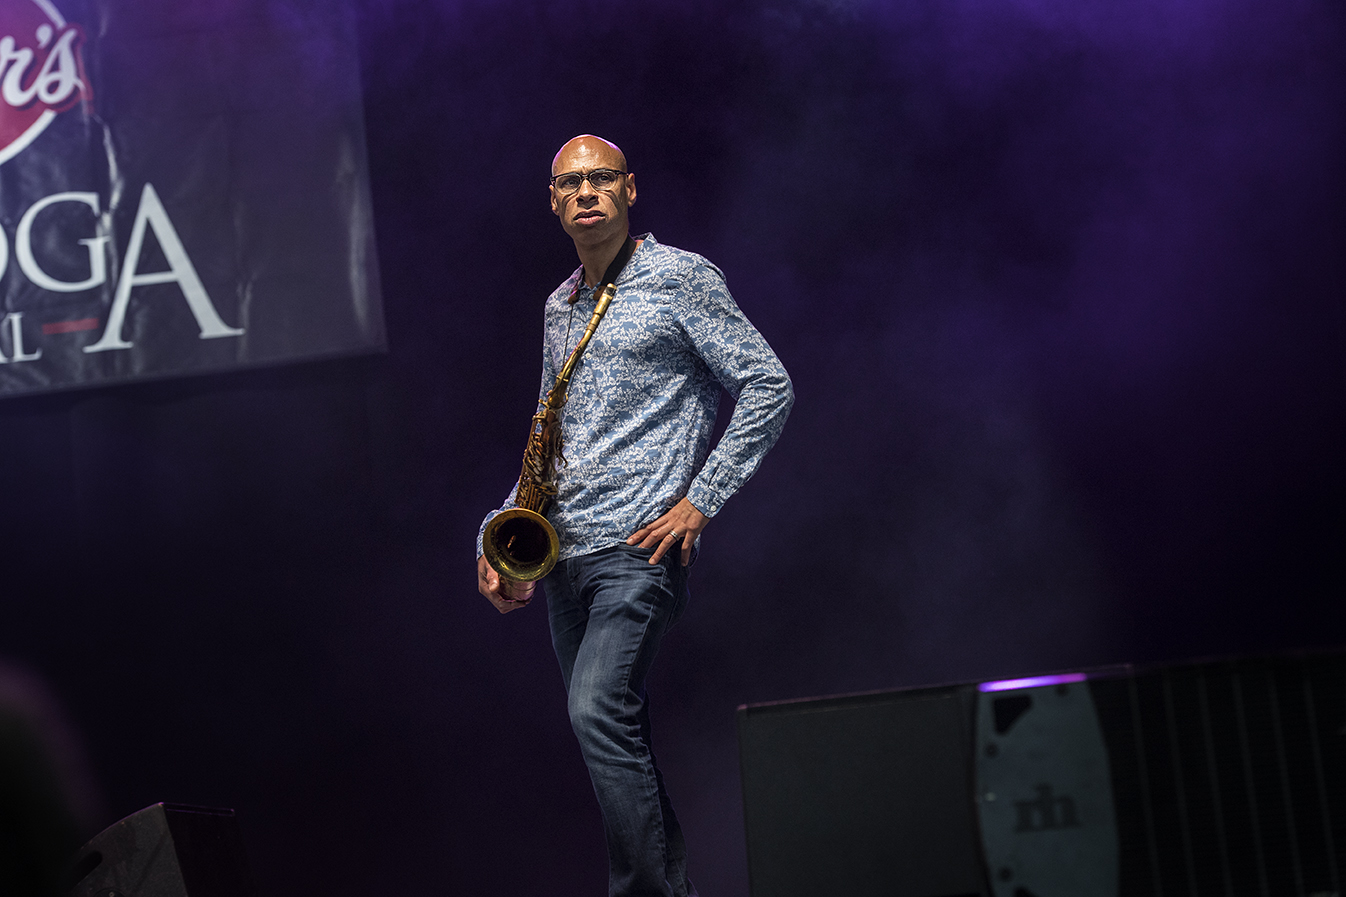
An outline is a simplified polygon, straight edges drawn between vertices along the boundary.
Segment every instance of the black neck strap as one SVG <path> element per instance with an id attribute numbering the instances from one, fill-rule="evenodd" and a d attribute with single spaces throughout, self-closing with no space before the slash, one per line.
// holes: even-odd
<path id="1" fill-rule="evenodd" d="M 600 292 L 605 285 L 612 283 L 618 278 L 637 247 L 637 243 L 629 234 L 624 244 L 605 272 L 602 279 L 595 287 L 595 293 Z M 584 285 L 584 278 L 582 273 L 568 300 L 572 305 L 577 301 L 579 292 Z"/>

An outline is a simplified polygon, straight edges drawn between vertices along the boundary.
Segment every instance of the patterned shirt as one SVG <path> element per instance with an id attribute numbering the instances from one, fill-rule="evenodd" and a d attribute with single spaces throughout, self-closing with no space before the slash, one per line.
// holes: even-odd
<path id="1" fill-rule="evenodd" d="M 792 382 L 771 348 L 736 305 L 718 268 L 699 255 L 661 244 L 647 234 L 616 281 L 617 293 L 574 372 L 562 414 L 563 453 L 568 463 L 557 474 L 558 493 L 546 514 L 558 533 L 562 559 L 584 555 L 624 542 L 631 533 L 658 518 L 685 496 L 702 513 L 711 517 L 749 479 L 780 434 L 793 402 Z M 546 301 L 541 403 L 596 308 L 595 290 L 582 284 L 582 267 L 556 289 Z M 713 453 L 708 451 L 722 387 L 737 400 L 732 418 Z M 572 305 L 567 301 L 579 284 L 578 300 Z M 514 491 L 500 511 L 514 506 Z M 482 552 L 480 530 L 476 550 Z"/>

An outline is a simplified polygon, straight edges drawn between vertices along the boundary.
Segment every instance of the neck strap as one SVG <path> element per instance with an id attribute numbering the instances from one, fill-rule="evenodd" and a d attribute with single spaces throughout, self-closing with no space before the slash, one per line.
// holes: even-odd
<path id="1" fill-rule="evenodd" d="M 601 292 L 604 286 L 615 282 L 636 249 L 637 243 L 629 234 L 625 242 L 612 262 L 608 267 L 599 283 L 595 287 L 595 293 Z M 573 305 L 577 301 L 579 292 L 584 285 L 584 279 L 581 275 L 567 302 Z"/>

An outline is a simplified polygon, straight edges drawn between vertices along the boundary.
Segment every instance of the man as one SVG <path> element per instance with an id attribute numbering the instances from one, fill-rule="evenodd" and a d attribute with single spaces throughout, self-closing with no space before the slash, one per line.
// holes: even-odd
<path id="1" fill-rule="evenodd" d="M 561 422 L 566 463 L 556 478 L 557 494 L 546 514 L 561 541 L 560 561 L 543 581 L 553 642 L 569 698 L 569 713 L 602 811 L 609 853 L 611 897 L 685 897 L 697 893 L 687 878 L 684 840 L 652 752 L 645 681 L 663 636 L 687 604 L 686 576 L 703 530 L 728 498 L 750 477 L 780 433 L 793 401 L 791 381 L 773 352 L 736 306 L 718 269 L 698 255 L 662 245 L 646 234 L 616 279 L 615 297 L 573 375 Z M 638 193 L 620 148 L 591 134 L 567 142 L 553 159 L 550 204 L 576 248 L 582 266 L 546 300 L 542 394 L 544 398 L 596 307 L 595 288 L 628 240 L 628 212 Z M 483 556 L 478 536 L 478 589 L 503 614 L 530 603 L 535 584 L 502 579 Z M 722 387 L 737 398 L 733 418 L 713 453 L 707 452 Z"/>

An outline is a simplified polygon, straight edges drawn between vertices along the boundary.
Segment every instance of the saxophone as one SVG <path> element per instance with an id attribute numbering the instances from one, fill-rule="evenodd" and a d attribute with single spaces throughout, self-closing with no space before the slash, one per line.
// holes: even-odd
<path id="1" fill-rule="evenodd" d="M 501 512 L 491 519 L 483 532 L 483 553 L 491 567 L 502 577 L 519 582 L 530 582 L 543 579 L 559 558 L 559 540 L 554 528 L 544 515 L 557 491 L 555 481 L 557 470 L 567 463 L 563 453 L 560 413 L 566 402 L 569 383 L 578 362 L 616 293 L 616 285 L 607 281 L 600 292 L 596 307 L 581 337 L 573 349 L 532 421 L 516 492 L 516 507 Z"/>

